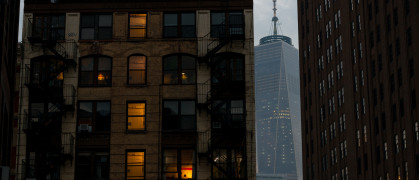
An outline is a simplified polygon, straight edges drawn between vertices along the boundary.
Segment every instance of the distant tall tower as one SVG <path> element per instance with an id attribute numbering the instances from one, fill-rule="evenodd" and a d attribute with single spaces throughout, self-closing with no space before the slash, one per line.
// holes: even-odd
<path id="1" fill-rule="evenodd" d="M 291 38 L 277 34 L 280 28 L 280 24 L 277 15 L 276 0 L 273 0 L 274 6 L 274 14 L 272 21 L 271 35 L 262 38 L 259 45 L 255 47 L 256 111 L 257 154 L 258 176 L 257 180 L 262 180 L 282 177 L 283 179 L 290 180 L 302 179 L 301 139 L 300 112 L 299 73 L 298 50 L 292 44 Z"/>

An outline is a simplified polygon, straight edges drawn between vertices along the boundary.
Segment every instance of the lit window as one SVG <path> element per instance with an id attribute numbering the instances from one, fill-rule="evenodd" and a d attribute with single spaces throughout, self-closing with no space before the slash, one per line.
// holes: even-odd
<path id="1" fill-rule="evenodd" d="M 130 24 L 129 35 L 130 38 L 144 38 L 146 37 L 147 19 L 147 14 L 130 14 L 129 21 Z"/>
<path id="2" fill-rule="evenodd" d="M 163 169 L 163 178 L 161 179 L 194 179 L 196 178 L 195 159 L 195 154 L 194 150 L 190 149 L 167 149 L 163 151 L 164 160 Z"/>
<path id="3" fill-rule="evenodd" d="M 126 157 L 126 179 L 131 179 L 136 180 L 141 179 L 145 179 L 145 152 L 127 152 Z"/>
<path id="4" fill-rule="evenodd" d="M 146 57 L 141 55 L 133 55 L 135 56 L 130 56 L 128 60 L 129 62 L 128 66 L 129 70 L 128 77 L 128 84 L 131 85 L 142 85 L 146 84 Z"/>
<path id="5" fill-rule="evenodd" d="M 192 84 L 196 83 L 196 60 L 194 57 L 187 55 L 171 55 L 163 58 L 163 70 L 164 68 L 163 83 L 166 84 Z"/>
<path id="6" fill-rule="evenodd" d="M 128 120 L 127 125 L 127 130 L 130 131 L 138 131 L 145 130 L 145 117 L 146 119 L 145 112 L 145 108 L 146 104 L 144 103 L 128 103 L 127 106 L 127 111 L 128 115 L 127 116 Z"/>
<path id="7" fill-rule="evenodd" d="M 82 86 L 111 86 L 112 82 L 112 62 L 111 58 L 103 56 L 91 56 L 93 57 L 88 57 L 80 59 L 80 68 L 79 85 Z"/>

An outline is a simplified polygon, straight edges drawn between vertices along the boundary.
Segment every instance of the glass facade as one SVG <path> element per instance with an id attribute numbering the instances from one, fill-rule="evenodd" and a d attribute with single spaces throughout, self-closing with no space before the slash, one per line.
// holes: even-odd
<path id="1" fill-rule="evenodd" d="M 258 170 L 258 174 L 275 175 L 281 175 L 286 179 L 297 179 L 297 175 L 302 179 L 301 165 L 301 140 L 300 136 L 301 128 L 300 121 L 301 117 L 300 102 L 300 91 L 298 50 L 290 44 L 291 41 L 283 41 L 278 38 L 273 41 L 267 41 L 255 47 L 255 65 L 256 109 L 257 156 Z"/>

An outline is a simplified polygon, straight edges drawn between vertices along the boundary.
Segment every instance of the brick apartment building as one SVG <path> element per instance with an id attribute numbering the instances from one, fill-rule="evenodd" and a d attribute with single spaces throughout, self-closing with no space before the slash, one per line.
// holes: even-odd
<path id="1" fill-rule="evenodd" d="M 341 180 L 364 179 L 368 180 L 403 179 L 419 179 L 419 111 L 418 107 L 419 71 L 419 20 L 419 2 L 412 0 L 348 0 L 344 1 L 328 0 L 298 0 L 299 21 L 301 84 L 302 114 L 303 156 L 304 168 L 304 179 L 309 180 L 319 179 Z"/>
<path id="2" fill-rule="evenodd" d="M 249 0 L 143 0 L 139 1 L 127 0 L 88 1 L 78 0 L 26 0 L 23 26 L 24 56 L 21 67 L 21 82 L 20 127 L 18 135 L 17 178 L 90 180 L 97 179 L 245 179 L 254 180 L 256 175 L 254 111 L 253 9 L 253 2 Z"/>

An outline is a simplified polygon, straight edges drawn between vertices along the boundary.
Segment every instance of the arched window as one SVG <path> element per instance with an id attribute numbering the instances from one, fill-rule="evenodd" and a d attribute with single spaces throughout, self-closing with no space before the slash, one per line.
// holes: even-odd
<path id="1" fill-rule="evenodd" d="M 133 55 L 128 58 L 128 78 L 127 83 L 130 85 L 145 85 L 146 83 L 146 57 L 142 55 Z"/>
<path id="2" fill-rule="evenodd" d="M 178 54 L 176 55 L 170 55 L 163 58 L 163 84 L 195 84 L 196 82 L 196 58 L 192 56 L 183 54 Z"/>
<path id="3" fill-rule="evenodd" d="M 80 69 L 79 82 L 79 86 L 111 86 L 112 84 L 112 60 L 110 57 L 104 56 L 88 56 L 90 57 L 81 58 L 80 61 Z"/>

